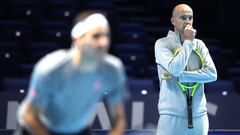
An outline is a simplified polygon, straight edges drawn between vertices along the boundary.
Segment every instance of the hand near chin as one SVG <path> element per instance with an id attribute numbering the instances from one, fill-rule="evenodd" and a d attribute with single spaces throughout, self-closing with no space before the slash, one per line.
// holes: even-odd
<path id="1" fill-rule="evenodd" d="M 184 33 L 183 34 L 185 39 L 188 40 L 193 40 L 197 32 L 191 25 L 187 25 L 184 29 Z"/>

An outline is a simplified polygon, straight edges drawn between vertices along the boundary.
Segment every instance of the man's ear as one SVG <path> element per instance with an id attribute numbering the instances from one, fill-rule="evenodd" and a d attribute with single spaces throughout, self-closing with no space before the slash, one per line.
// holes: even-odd
<path id="1" fill-rule="evenodd" d="M 173 17 L 171 18 L 171 22 L 174 26 L 175 25 L 175 21 Z"/>
<path id="2" fill-rule="evenodd" d="M 72 40 L 74 47 L 76 47 L 80 49 L 81 47 L 82 42 L 81 38 L 74 38 L 76 39 L 72 39 Z"/>

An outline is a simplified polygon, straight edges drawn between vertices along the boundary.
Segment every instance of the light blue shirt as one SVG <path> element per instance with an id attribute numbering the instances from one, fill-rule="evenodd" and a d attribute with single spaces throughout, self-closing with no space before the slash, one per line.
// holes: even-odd
<path id="1" fill-rule="evenodd" d="M 34 69 L 31 80 L 28 94 L 27 98 L 31 103 L 33 107 L 36 107 L 41 110 L 41 114 L 48 120 L 46 121 L 42 121 L 47 128 L 54 132 L 69 133 L 79 132 L 80 131 L 88 126 L 94 112 L 96 108 L 97 103 L 103 99 L 103 97 L 106 97 L 108 102 L 112 106 L 122 103 L 127 94 L 125 75 L 122 63 L 119 59 L 113 56 L 108 54 L 103 57 L 100 65 L 96 71 L 91 73 L 84 73 L 72 66 L 70 51 L 63 50 L 59 50 L 48 55 L 38 62 Z"/>
<path id="2" fill-rule="evenodd" d="M 199 85 L 193 98 L 193 117 L 201 116 L 207 113 L 206 102 L 204 91 L 204 83 L 215 81 L 217 78 L 217 72 L 214 64 L 207 48 L 203 42 L 198 39 L 190 40 L 186 40 L 181 44 L 179 35 L 172 31 L 169 31 L 167 37 L 162 38 L 156 41 L 155 46 L 155 56 L 158 69 L 158 73 L 160 84 L 160 88 L 158 108 L 160 114 L 174 115 L 177 116 L 187 117 L 187 109 L 186 98 L 178 85 L 177 81 L 184 83 L 191 84 L 195 82 L 200 84 Z M 204 61 L 203 65 L 204 65 L 202 69 L 199 70 L 200 60 L 194 52 L 193 54 L 193 49 L 197 49 Z M 170 76 L 167 78 L 162 78 L 166 72 Z M 179 52 L 175 55 L 174 54 L 179 48 Z"/>

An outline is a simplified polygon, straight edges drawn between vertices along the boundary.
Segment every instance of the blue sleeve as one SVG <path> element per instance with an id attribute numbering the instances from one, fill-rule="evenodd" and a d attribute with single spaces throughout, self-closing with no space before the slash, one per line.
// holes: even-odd
<path id="1" fill-rule="evenodd" d="M 40 110 L 44 110 L 46 107 L 49 100 L 50 94 L 49 88 L 48 90 L 47 87 L 50 83 L 50 81 L 48 81 L 47 74 L 46 74 L 42 71 L 40 71 L 35 68 L 32 74 L 29 88 L 27 98 L 30 102 L 33 107 L 35 107 Z"/>
<path id="2" fill-rule="evenodd" d="M 126 81 L 126 76 L 125 71 L 122 64 L 120 64 L 118 68 L 115 71 L 115 76 L 113 76 L 114 80 L 110 80 L 112 83 L 113 81 L 113 88 L 109 93 L 107 97 L 108 104 L 113 105 L 113 106 L 124 102 L 124 100 L 126 100 L 129 95 L 127 86 Z"/>

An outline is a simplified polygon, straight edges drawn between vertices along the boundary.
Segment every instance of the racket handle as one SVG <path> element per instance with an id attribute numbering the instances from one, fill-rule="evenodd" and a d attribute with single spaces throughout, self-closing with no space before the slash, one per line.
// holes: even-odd
<path id="1" fill-rule="evenodd" d="M 190 97 L 189 102 L 189 103 L 187 107 L 188 113 L 188 128 L 193 128 L 193 123 L 192 110 L 192 98 L 190 95 L 189 99 Z"/>

